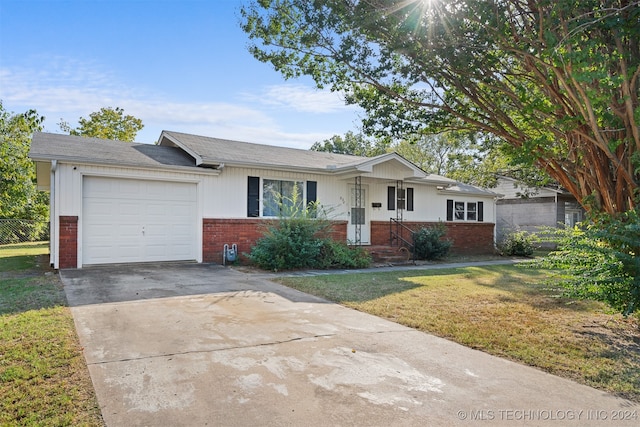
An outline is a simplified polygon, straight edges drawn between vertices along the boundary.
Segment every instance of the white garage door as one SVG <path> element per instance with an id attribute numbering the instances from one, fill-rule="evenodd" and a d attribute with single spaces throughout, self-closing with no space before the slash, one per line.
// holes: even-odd
<path id="1" fill-rule="evenodd" d="M 95 264 L 188 260 L 196 260 L 197 230 L 196 185 L 189 183 L 95 177 L 84 177 L 83 185 L 82 238 L 82 264 Z"/>

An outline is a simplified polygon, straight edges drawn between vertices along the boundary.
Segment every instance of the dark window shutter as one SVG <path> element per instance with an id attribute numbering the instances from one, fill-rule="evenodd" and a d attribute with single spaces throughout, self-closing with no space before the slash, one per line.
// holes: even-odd
<path id="1" fill-rule="evenodd" d="M 307 197 L 307 204 L 315 203 L 317 200 L 317 182 L 315 181 L 307 181 L 306 185 Z"/>
<path id="2" fill-rule="evenodd" d="M 406 207 L 407 211 L 413 211 L 414 209 L 414 189 L 410 187 L 406 189 Z"/>
<path id="3" fill-rule="evenodd" d="M 260 186 L 260 178 L 256 177 L 248 176 L 248 190 L 247 213 L 247 217 L 259 217 L 259 208 Z"/>
<path id="4" fill-rule="evenodd" d="M 454 204 L 452 199 L 447 199 L 447 211 L 446 220 L 449 221 L 453 221 L 453 208 Z"/>
<path id="5" fill-rule="evenodd" d="M 483 202 L 481 201 L 480 200 L 477 204 L 477 219 L 479 222 L 483 222 Z"/>
<path id="6" fill-rule="evenodd" d="M 387 208 L 389 210 L 395 210 L 395 187 L 391 186 L 388 186 Z"/>
<path id="7" fill-rule="evenodd" d="M 317 214 L 316 209 L 315 203 L 317 202 L 317 181 L 307 181 L 306 186 L 307 208 L 311 217 L 315 218 Z"/>

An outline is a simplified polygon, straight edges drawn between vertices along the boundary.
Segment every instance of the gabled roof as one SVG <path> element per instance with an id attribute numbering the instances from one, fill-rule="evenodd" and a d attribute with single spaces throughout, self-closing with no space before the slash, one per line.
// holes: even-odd
<path id="1" fill-rule="evenodd" d="M 282 147 L 252 143 L 167 131 L 162 131 L 157 145 L 180 147 L 192 156 L 197 166 L 218 167 L 222 165 L 247 166 L 255 166 L 311 170 L 332 170 L 357 165 L 370 160 L 370 158 L 348 155 Z"/>
<path id="2" fill-rule="evenodd" d="M 89 164 L 97 164 L 151 168 L 177 169 L 206 172 L 218 173 L 226 166 L 233 166 L 319 173 L 335 175 L 345 179 L 354 176 L 372 174 L 376 166 L 384 164 L 394 164 L 402 177 L 413 183 L 439 186 L 438 190 L 452 193 L 485 196 L 492 196 L 497 194 L 480 188 L 460 183 L 445 177 L 426 173 L 421 169 L 397 153 L 388 153 L 373 157 L 364 157 L 274 146 L 236 141 L 167 131 L 163 131 L 156 145 L 126 142 L 40 132 L 34 133 L 29 156 L 36 161 L 49 161 L 56 160 Z"/>
<path id="3" fill-rule="evenodd" d="M 33 136 L 29 156 L 36 161 L 43 161 L 60 160 L 72 162 L 156 168 L 182 168 L 195 166 L 193 159 L 182 150 L 174 147 L 163 147 L 155 145 L 138 143 L 132 143 L 94 138 L 40 132 L 36 132 Z"/>

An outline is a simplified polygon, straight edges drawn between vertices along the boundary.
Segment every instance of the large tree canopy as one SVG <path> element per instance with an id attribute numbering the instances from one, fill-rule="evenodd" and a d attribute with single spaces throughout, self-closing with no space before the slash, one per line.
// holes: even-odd
<path id="1" fill-rule="evenodd" d="M 249 49 L 258 60 L 269 62 L 286 77 L 311 76 L 318 86 L 346 92 L 348 102 L 360 104 L 368 113 L 363 123 L 367 132 L 401 136 L 427 130 L 475 130 L 495 135 L 508 144 L 515 159 L 537 165 L 582 201 L 585 207 L 617 214 L 636 206 L 640 176 L 640 1 L 620 0 L 318 0 L 258 0 L 241 9 L 242 27 L 252 40 Z"/>
<path id="2" fill-rule="evenodd" d="M 16 114 L 6 111 L 0 100 L 0 218 L 46 220 L 48 213 L 48 199 L 46 193 L 37 191 L 35 180 L 35 165 L 28 156 L 33 132 L 41 131 L 44 117 L 38 115 L 34 109 L 21 114 Z"/>
<path id="3" fill-rule="evenodd" d="M 62 130 L 72 135 L 100 138 L 130 142 L 134 141 L 137 134 L 144 126 L 142 120 L 130 115 L 125 115 L 123 108 L 102 107 L 100 111 L 91 113 L 88 118 L 80 117 L 78 128 L 72 128 L 65 120 L 58 124 Z"/>

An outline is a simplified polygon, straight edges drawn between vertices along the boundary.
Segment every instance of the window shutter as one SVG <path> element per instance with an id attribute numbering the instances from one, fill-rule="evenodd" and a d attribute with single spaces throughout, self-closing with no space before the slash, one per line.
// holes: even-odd
<path id="1" fill-rule="evenodd" d="M 410 187 L 406 189 L 406 207 L 407 211 L 413 211 L 414 209 L 414 189 Z"/>
<path id="2" fill-rule="evenodd" d="M 317 200 L 317 181 L 307 181 L 306 186 L 307 208 L 310 212 L 309 213 L 311 217 L 316 217 L 315 207 L 315 203 Z M 313 207 L 314 211 L 312 213 L 311 210 Z"/>
<path id="3" fill-rule="evenodd" d="M 447 199 L 447 211 L 446 220 L 449 221 L 453 221 L 453 210 L 454 204 L 452 199 Z"/>
<path id="4" fill-rule="evenodd" d="M 259 208 L 260 186 L 260 178 L 256 177 L 248 176 L 248 186 L 247 217 L 259 217 Z"/>
<path id="5" fill-rule="evenodd" d="M 483 202 L 481 201 L 480 200 L 477 204 L 477 219 L 479 222 L 483 222 Z"/>
<path id="6" fill-rule="evenodd" d="M 388 210 L 395 210 L 395 187 L 391 186 L 388 186 L 387 207 Z"/>
<path id="7" fill-rule="evenodd" d="M 307 181 L 306 185 L 307 197 L 307 204 L 315 203 L 317 200 L 317 182 L 315 181 Z"/>

